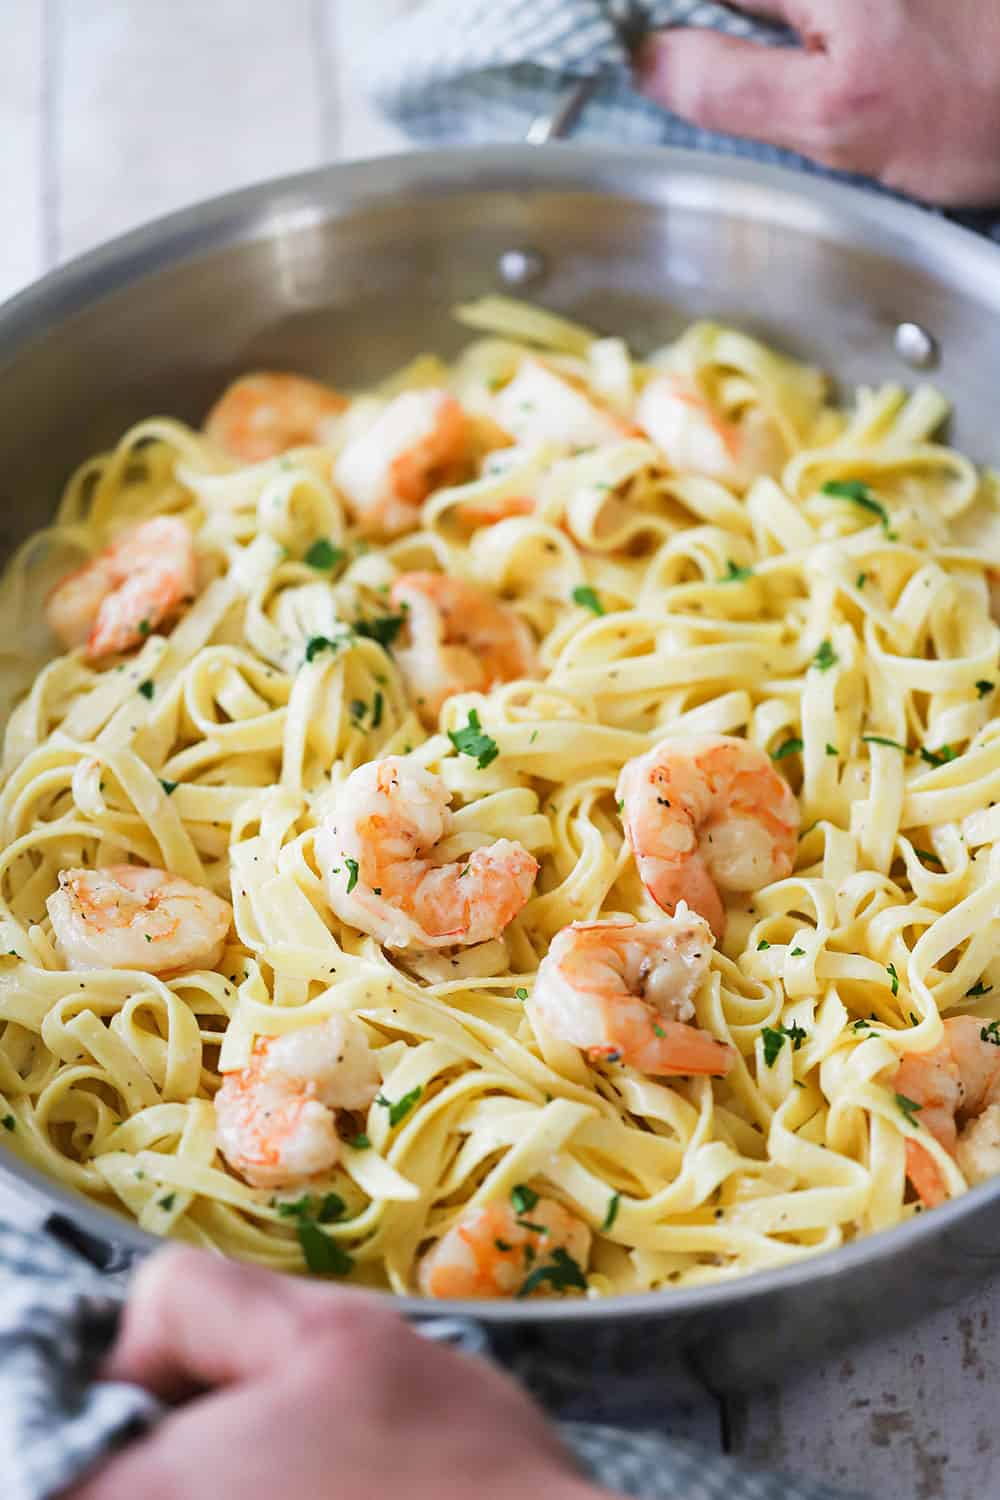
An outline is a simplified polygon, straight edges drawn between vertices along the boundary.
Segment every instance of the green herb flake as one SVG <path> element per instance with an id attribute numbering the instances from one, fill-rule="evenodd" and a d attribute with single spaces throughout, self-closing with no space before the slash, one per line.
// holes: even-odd
<path id="1" fill-rule="evenodd" d="M 761 1033 L 763 1042 L 764 1060 L 767 1067 L 772 1068 L 787 1038 L 792 1042 L 793 1050 L 798 1051 L 808 1035 L 804 1029 L 794 1024 L 790 1028 L 780 1023 L 776 1028 L 764 1027 Z"/>
<path id="2" fill-rule="evenodd" d="M 589 585 L 579 585 L 572 590 L 572 598 L 574 602 L 583 607 L 588 609 L 596 615 L 601 616 L 605 614 L 605 610 L 598 597 L 597 592 Z"/>
<path id="3" fill-rule="evenodd" d="M 616 1190 L 609 1200 L 605 1217 L 601 1227 L 603 1231 L 609 1231 L 613 1226 L 618 1214 L 620 1203 L 620 1195 Z"/>
<path id="4" fill-rule="evenodd" d="M 801 753 L 804 748 L 804 741 L 797 737 L 788 737 L 771 755 L 771 759 L 776 762 L 780 761 L 793 754 Z"/>
<path id="5" fill-rule="evenodd" d="M 494 1238 L 494 1245 L 499 1252 L 503 1253 L 508 1253 L 514 1248 L 511 1243 L 500 1238 Z"/>
<path id="6" fill-rule="evenodd" d="M 914 847 L 913 853 L 922 860 L 943 869 L 944 867 L 943 862 L 936 854 L 931 851 Z"/>
<path id="7" fill-rule="evenodd" d="M 822 485 L 822 494 L 849 501 L 861 508 L 878 516 L 885 530 L 889 531 L 890 520 L 888 512 L 884 506 L 872 496 L 869 486 L 864 482 L 856 480 L 832 480 Z"/>
<path id="8" fill-rule="evenodd" d="M 157 1206 L 168 1212 L 173 1209 L 176 1198 L 176 1194 L 173 1191 L 157 1201 Z"/>
<path id="9" fill-rule="evenodd" d="M 364 1150 L 371 1148 L 371 1141 L 367 1134 L 362 1132 L 349 1139 L 348 1143 L 354 1150 Z"/>
<path id="10" fill-rule="evenodd" d="M 368 705 L 364 700 L 356 699 L 351 701 L 349 708 L 350 715 L 353 721 L 359 725 L 368 712 Z"/>
<path id="11" fill-rule="evenodd" d="M 897 1105 L 910 1125 L 918 1125 L 914 1115 L 923 1109 L 922 1105 L 897 1092 L 894 1096 Z"/>
<path id="12" fill-rule="evenodd" d="M 822 671 L 828 670 L 838 663 L 839 659 L 829 639 L 823 639 L 813 659 L 812 665 Z"/>
<path id="13" fill-rule="evenodd" d="M 166 796 L 171 796 L 180 783 L 160 778 L 160 784 Z"/>
<path id="14" fill-rule="evenodd" d="M 302 1218 L 296 1226 L 297 1237 L 309 1271 L 316 1274 L 342 1276 L 348 1275 L 354 1265 L 353 1258 L 325 1234 L 313 1219 Z"/>
<path id="15" fill-rule="evenodd" d="M 826 743 L 825 748 L 825 754 L 830 757 L 837 757 L 839 754 L 837 747 L 829 743 Z"/>
<path id="16" fill-rule="evenodd" d="M 338 648 L 338 643 L 324 636 L 316 636 L 308 639 L 305 650 L 305 661 L 310 664 L 320 652 L 327 649 L 334 650 Z"/>
<path id="17" fill-rule="evenodd" d="M 524 987 L 518 987 L 515 991 L 515 998 L 522 1001 L 526 1001 L 528 998 L 528 990 Z"/>
<path id="18" fill-rule="evenodd" d="M 666 1033 L 663 1027 L 658 1023 L 654 1023 L 653 1027 L 654 1033 L 658 1038 L 663 1039 L 666 1037 Z"/>
<path id="19" fill-rule="evenodd" d="M 979 697 L 982 698 L 994 690 L 996 683 L 983 679 L 979 679 L 975 684 Z"/>
<path id="20" fill-rule="evenodd" d="M 873 1029 L 872 1024 L 867 1018 L 862 1018 L 857 1020 L 853 1023 L 852 1028 L 855 1032 L 864 1029 Z"/>
<path id="21" fill-rule="evenodd" d="M 891 992 L 894 997 L 899 995 L 899 978 L 894 963 L 887 964 L 887 972 L 890 978 Z"/>
<path id="22" fill-rule="evenodd" d="M 586 1278 L 580 1266 L 565 1250 L 560 1248 L 554 1251 L 551 1261 L 535 1267 L 526 1279 L 517 1293 L 518 1298 L 525 1298 L 543 1284 L 548 1283 L 553 1291 L 563 1291 L 569 1289 L 587 1290 Z"/>
<path id="23" fill-rule="evenodd" d="M 720 583 L 741 582 L 753 577 L 753 569 L 748 566 L 739 566 L 731 559 L 727 559 L 726 573 L 717 580 Z"/>
<path id="24" fill-rule="evenodd" d="M 405 615 L 401 614 L 377 617 L 371 620 L 359 619 L 355 621 L 352 627 L 356 635 L 374 640 L 385 649 L 389 649 L 398 635 L 405 621 Z"/>
<path id="25" fill-rule="evenodd" d="M 376 690 L 373 699 L 371 726 L 373 730 L 378 729 L 381 725 L 383 716 L 384 704 L 384 695 L 380 690 Z"/>
<path id="26" fill-rule="evenodd" d="M 423 1090 L 422 1085 L 418 1085 L 395 1101 L 390 1101 L 381 1094 L 377 1096 L 375 1102 L 388 1110 L 390 1127 L 395 1127 L 409 1112 L 422 1096 Z"/>
<path id="27" fill-rule="evenodd" d="M 538 1201 L 540 1195 L 525 1184 L 518 1184 L 512 1190 L 510 1196 L 511 1203 L 517 1215 L 532 1211 Z"/>
<path id="28" fill-rule="evenodd" d="M 806 950 L 799 947 L 796 947 L 790 950 L 790 957 L 796 957 L 805 956 Z"/>
<path id="29" fill-rule="evenodd" d="M 150 623 L 148 619 L 144 619 L 139 622 L 137 629 L 140 635 L 146 636 L 150 633 L 151 627 Z"/>
<path id="30" fill-rule="evenodd" d="M 306 564 L 317 570 L 326 571 L 331 569 L 346 556 L 344 550 L 332 544 L 328 538 L 322 537 L 314 541 L 306 552 L 304 558 Z"/>
<path id="31" fill-rule="evenodd" d="M 147 679 L 138 685 L 137 691 L 148 700 L 151 700 L 154 694 L 154 684 L 151 680 Z"/>
<path id="32" fill-rule="evenodd" d="M 867 574 L 863 571 L 858 573 L 855 582 L 856 588 L 860 590 L 864 588 L 867 581 Z"/>
<path id="33" fill-rule="evenodd" d="M 910 754 L 908 747 L 901 743 L 890 738 L 878 735 L 870 734 L 861 735 L 862 743 L 869 743 L 878 744 L 896 749 L 905 754 Z"/>
<path id="34" fill-rule="evenodd" d="M 995 1019 L 980 1029 L 980 1039 L 985 1042 L 998 1046 L 1000 1046 L 1000 1020 Z"/>
<path id="35" fill-rule="evenodd" d="M 966 992 L 967 997 L 980 997 L 988 993 L 992 990 L 992 985 L 986 984 L 981 979 L 978 983 Z"/>
<path id="36" fill-rule="evenodd" d="M 358 882 L 358 872 L 359 870 L 358 861 L 345 856 L 344 862 L 348 872 L 348 879 L 346 890 L 348 894 L 352 892 Z"/>
<path id="37" fill-rule="evenodd" d="M 919 747 L 919 756 L 922 761 L 934 767 L 937 767 L 956 759 L 956 753 L 949 745 L 942 745 L 935 752 L 923 747 Z"/>
<path id="38" fill-rule="evenodd" d="M 758 943 L 756 951 L 767 951 L 772 945 L 768 940 L 761 938 Z"/>
<path id="39" fill-rule="evenodd" d="M 477 760 L 478 769 L 484 769 L 496 759 L 499 754 L 499 749 L 495 741 L 483 731 L 477 710 L 470 709 L 467 726 L 456 731 L 448 731 L 448 736 L 457 751 Z"/>
<path id="40" fill-rule="evenodd" d="M 8 1113 L 0 1119 L 0 1125 L 9 1132 L 15 1131 L 16 1127 L 16 1120 L 14 1115 Z"/>

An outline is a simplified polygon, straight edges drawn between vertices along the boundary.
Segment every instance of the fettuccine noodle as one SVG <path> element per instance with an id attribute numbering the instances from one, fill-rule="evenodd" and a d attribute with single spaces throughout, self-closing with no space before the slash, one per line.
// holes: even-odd
<path id="1" fill-rule="evenodd" d="M 990 618 L 989 563 L 1000 565 L 996 482 L 934 437 L 947 408 L 935 390 L 860 389 L 849 412 L 832 405 L 823 378 L 731 329 L 700 323 L 650 359 L 539 310 L 490 298 L 459 314 L 484 335 L 451 367 L 428 355 L 330 419 L 321 442 L 246 464 L 175 420 L 146 420 L 73 475 L 52 525 L 22 547 L 2 582 L 3 678 L 10 705 L 0 802 L 0 1113 L 3 1144 L 57 1180 L 163 1234 L 289 1271 L 309 1260 L 298 1219 L 278 1193 L 250 1185 L 218 1154 L 213 1101 L 222 1073 L 247 1067 L 255 1043 L 346 1013 L 363 1023 L 383 1081 L 376 1101 L 342 1128 L 342 1161 L 309 1192 L 338 1194 L 342 1209 L 321 1226 L 354 1282 L 414 1291 L 419 1255 L 473 1203 L 505 1200 L 525 1182 L 559 1200 L 591 1228 L 590 1296 L 700 1284 L 796 1260 L 903 1221 L 921 1208 L 906 1180 L 905 1141 L 920 1138 L 953 1196 L 968 1186 L 958 1166 L 892 1089 L 900 1056 L 937 1045 L 945 1013 L 1000 1017 L 1000 737 L 997 629 Z M 727 1077 L 653 1078 L 620 1061 L 597 1061 L 545 1032 L 531 1003 L 535 973 L 554 936 L 571 922 L 603 915 L 663 916 L 639 880 L 614 795 L 620 768 L 669 734 L 741 735 L 769 754 L 798 797 L 801 829 L 794 873 L 744 897 L 728 895 L 726 931 L 697 1000 L 697 1024 L 737 1050 Z M 518 841 L 541 865 L 530 900 L 497 939 L 447 951 L 392 950 L 334 915 L 316 863 L 315 835 L 347 774 L 395 754 L 443 778 L 461 831 Z M 218 965 L 169 974 L 66 968 L 45 909 L 62 869 L 130 863 L 162 867 L 231 901 L 235 918 Z M 172 628 L 153 629 L 134 651 L 93 661 L 80 648 L 57 657 L 39 616 L 46 589 L 126 527 L 160 514 L 181 518 L 195 538 L 199 588 Z M 538 675 L 447 698 L 433 727 L 424 722 L 399 664 L 389 589 L 400 572 L 435 570 L 475 583 L 513 607 L 538 642 Z M 332 475 L 337 455 L 391 395 L 446 386 L 478 423 L 483 452 L 460 482 L 433 490 L 404 534 L 366 540 Z M 675 463 L 634 422 L 639 393 L 664 371 L 689 383 L 737 444 L 757 423 L 772 445 L 768 471 L 726 481 Z M 618 420 L 619 434 L 592 446 L 527 429 L 505 447 L 503 393 L 526 359 L 537 357 Z M 453 743 L 472 712 L 497 754 L 484 766 Z"/>

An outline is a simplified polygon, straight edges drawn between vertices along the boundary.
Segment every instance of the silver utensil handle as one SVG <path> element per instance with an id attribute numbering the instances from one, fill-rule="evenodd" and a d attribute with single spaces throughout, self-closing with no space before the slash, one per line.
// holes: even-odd
<path id="1" fill-rule="evenodd" d="M 539 145 L 564 139 L 569 135 L 601 81 L 600 75 L 594 75 L 577 80 L 560 95 L 550 113 L 538 116 L 532 122 L 525 136 L 526 144 Z"/>

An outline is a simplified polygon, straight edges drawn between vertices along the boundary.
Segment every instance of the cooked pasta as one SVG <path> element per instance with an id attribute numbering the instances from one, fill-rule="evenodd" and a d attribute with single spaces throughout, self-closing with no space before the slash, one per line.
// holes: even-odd
<path id="1" fill-rule="evenodd" d="M 0 594 L 8 716 L 0 797 L 0 1111 L 4 1147 L 148 1229 L 268 1265 L 435 1295 L 609 1294 L 701 1284 L 792 1261 L 900 1222 L 1000 1166 L 999 1067 L 1000 735 L 990 562 L 999 567 L 996 479 L 935 439 L 947 406 L 934 389 L 862 388 L 848 411 L 833 405 L 824 377 L 731 329 L 700 322 L 649 359 L 542 310 L 492 297 L 457 312 L 481 336 L 451 365 L 423 356 L 376 390 L 349 398 L 295 377 L 257 376 L 230 388 L 199 433 L 165 417 L 143 422 L 72 476 L 53 522 L 10 562 Z M 972 1102 L 959 1035 L 986 1078 Z"/>

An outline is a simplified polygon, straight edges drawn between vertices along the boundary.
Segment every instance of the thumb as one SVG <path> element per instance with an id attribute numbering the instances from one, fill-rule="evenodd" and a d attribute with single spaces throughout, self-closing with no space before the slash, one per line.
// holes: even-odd
<path id="1" fill-rule="evenodd" d="M 694 28 L 665 31 L 650 38 L 641 53 L 638 66 L 638 86 L 645 95 L 702 128 L 755 139 L 812 156 L 822 156 L 829 146 L 822 107 L 830 70 L 825 56 L 793 48 L 775 48 Z"/>
<path id="2" fill-rule="evenodd" d="M 289 1351 L 311 1336 L 357 1320 L 358 1312 L 370 1320 L 394 1319 L 396 1315 L 382 1308 L 381 1299 L 324 1285 L 315 1287 L 263 1269 L 229 1262 L 192 1249 L 168 1249 L 153 1256 L 137 1272 L 116 1344 L 102 1370 L 103 1379 L 138 1383 L 169 1402 L 179 1400 L 206 1386 L 221 1385 L 259 1376 L 288 1361 Z"/>

